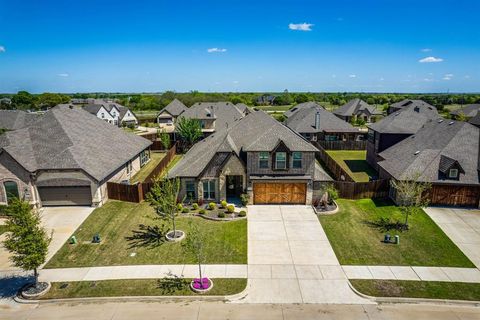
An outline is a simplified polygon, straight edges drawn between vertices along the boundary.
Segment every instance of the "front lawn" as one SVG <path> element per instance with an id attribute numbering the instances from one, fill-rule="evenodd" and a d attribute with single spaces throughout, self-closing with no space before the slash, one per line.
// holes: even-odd
<path id="1" fill-rule="evenodd" d="M 151 157 L 149 162 L 145 165 L 132 177 L 130 182 L 133 184 L 137 182 L 144 182 L 145 180 L 150 174 L 158 165 L 165 156 L 167 154 L 164 152 L 151 152 Z"/>
<path id="2" fill-rule="evenodd" d="M 46 268 L 55 268 L 147 264 L 195 264 L 196 260 L 193 254 L 184 252 L 181 242 L 177 243 L 165 242 L 157 245 L 158 233 L 150 227 L 158 224 L 162 221 L 152 220 L 156 216 L 152 208 L 145 202 L 138 204 L 111 200 L 101 207 L 95 210 L 74 233 L 79 244 L 73 245 L 67 243 L 60 249 L 48 263 Z M 210 221 L 199 217 L 177 217 L 177 228 L 189 233 L 188 221 L 193 220 L 207 236 L 204 248 L 205 264 L 247 264 L 247 221 L 243 220 L 227 222 Z M 100 244 L 92 244 L 91 239 L 98 232 L 102 240 Z"/>
<path id="3" fill-rule="evenodd" d="M 369 182 L 369 177 L 378 175 L 375 171 L 366 161 L 366 150 L 328 150 L 326 151 L 356 182 Z"/>
<path id="4" fill-rule="evenodd" d="M 474 283 L 441 282 L 425 281 L 415 281 L 393 280 L 350 280 L 355 289 L 364 294 L 377 297 L 401 297 L 437 299 L 465 300 L 476 301 L 480 301 L 480 284 Z"/>
<path id="5" fill-rule="evenodd" d="M 374 201 L 370 199 L 352 200 L 338 199 L 340 211 L 333 215 L 319 217 L 320 221 L 341 264 L 346 265 L 390 265 L 463 267 L 475 267 L 472 263 L 436 224 L 423 212 L 409 217 L 410 230 L 401 232 L 391 229 L 397 220 L 403 223 L 404 215 L 391 202 L 381 201 Z M 396 233 L 400 236 L 400 245 L 382 243 L 384 235 L 388 232 L 393 238 Z"/>
<path id="6" fill-rule="evenodd" d="M 63 282 L 53 283 L 49 292 L 41 298 L 42 300 L 51 299 L 79 298 L 88 297 L 109 297 L 132 296 L 189 296 L 198 295 L 190 289 L 189 284 L 192 279 L 177 278 L 177 279 L 168 278 L 166 279 L 117 280 L 91 281 L 69 282 Z M 225 279 L 212 279 L 215 286 L 206 294 L 212 296 L 222 296 L 235 294 L 239 293 L 245 289 L 247 283 L 247 279 Z"/>

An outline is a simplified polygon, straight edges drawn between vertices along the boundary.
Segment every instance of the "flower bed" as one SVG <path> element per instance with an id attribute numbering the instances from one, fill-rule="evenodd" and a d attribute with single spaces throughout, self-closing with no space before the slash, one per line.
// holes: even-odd
<path id="1" fill-rule="evenodd" d="M 185 205 L 179 206 L 178 210 L 180 215 L 185 216 L 193 216 L 191 215 L 199 216 L 206 219 L 218 221 L 233 221 L 237 220 L 246 219 L 247 212 L 245 208 L 232 207 L 234 205 L 229 205 L 225 207 L 220 206 L 222 205 L 215 204 L 215 206 L 211 206 L 210 204 L 205 204 L 201 206 L 196 206 L 193 204 L 191 205 Z M 228 207 L 232 206 L 229 211 Z"/>
<path id="2" fill-rule="evenodd" d="M 338 207 L 337 203 L 333 200 L 331 204 L 321 205 L 317 205 L 319 206 L 312 205 L 316 214 L 323 215 L 333 214 L 337 212 L 338 212 Z"/>

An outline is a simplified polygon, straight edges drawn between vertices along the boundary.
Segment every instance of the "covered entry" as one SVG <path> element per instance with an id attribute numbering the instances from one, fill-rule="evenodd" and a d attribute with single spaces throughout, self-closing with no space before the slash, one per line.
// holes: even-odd
<path id="1" fill-rule="evenodd" d="M 66 186 L 64 187 L 38 187 L 39 195 L 43 206 L 90 206 L 92 203 L 92 199 L 91 190 L 90 186 Z"/>
<path id="2" fill-rule="evenodd" d="M 254 204 L 306 204 L 306 183 L 277 183 L 270 182 L 266 183 L 253 183 Z"/>

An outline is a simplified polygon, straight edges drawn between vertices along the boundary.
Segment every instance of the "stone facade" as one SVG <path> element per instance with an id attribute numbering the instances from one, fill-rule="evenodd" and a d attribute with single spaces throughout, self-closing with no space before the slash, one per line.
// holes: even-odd
<path id="1" fill-rule="evenodd" d="M 32 203 L 32 205 L 36 205 L 38 202 L 38 197 L 32 184 L 31 177 L 30 173 L 18 164 L 11 156 L 4 152 L 0 154 L 0 204 L 5 205 L 7 204 L 7 195 L 5 189 L 4 182 L 15 182 L 18 187 L 19 196 L 24 198 Z"/>
<path id="2" fill-rule="evenodd" d="M 224 166 L 219 176 L 219 187 L 220 199 L 227 199 L 227 176 L 242 176 L 242 189 L 246 191 L 246 186 L 247 178 L 244 164 L 241 161 L 238 157 L 232 156 Z"/>

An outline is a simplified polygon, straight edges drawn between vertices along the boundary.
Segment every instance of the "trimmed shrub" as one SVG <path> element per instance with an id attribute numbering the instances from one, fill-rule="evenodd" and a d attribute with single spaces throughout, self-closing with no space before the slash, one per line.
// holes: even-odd
<path id="1" fill-rule="evenodd" d="M 210 210 L 214 210 L 216 208 L 216 204 L 214 202 L 210 202 L 208 206 L 209 211 Z"/>
<path id="2" fill-rule="evenodd" d="M 243 210 L 239 212 L 238 216 L 241 217 L 246 217 L 246 213 L 247 215 L 246 211 Z"/>
<path id="3" fill-rule="evenodd" d="M 223 212 L 219 212 L 218 214 L 218 218 L 225 218 L 225 213 Z"/>
<path id="4" fill-rule="evenodd" d="M 195 210 L 198 210 L 199 206 L 197 203 L 193 203 L 192 207 L 194 211 Z"/>
<path id="5" fill-rule="evenodd" d="M 190 209 L 188 208 L 183 208 L 182 211 L 182 213 L 189 213 L 190 211 Z"/>
<path id="6" fill-rule="evenodd" d="M 202 215 L 206 214 L 206 210 L 205 209 L 201 209 L 199 212 L 200 215 Z"/>
<path id="7" fill-rule="evenodd" d="M 250 197 L 247 193 L 245 193 L 240 195 L 240 199 L 243 206 L 246 206 L 248 204 Z"/>
<path id="8" fill-rule="evenodd" d="M 227 204 L 228 205 L 227 201 L 223 200 L 222 199 L 221 204 L 222 208 L 227 208 Z"/>
<path id="9" fill-rule="evenodd" d="M 233 213 L 234 211 L 234 205 L 228 205 L 227 208 L 227 212 L 229 213 Z"/>

